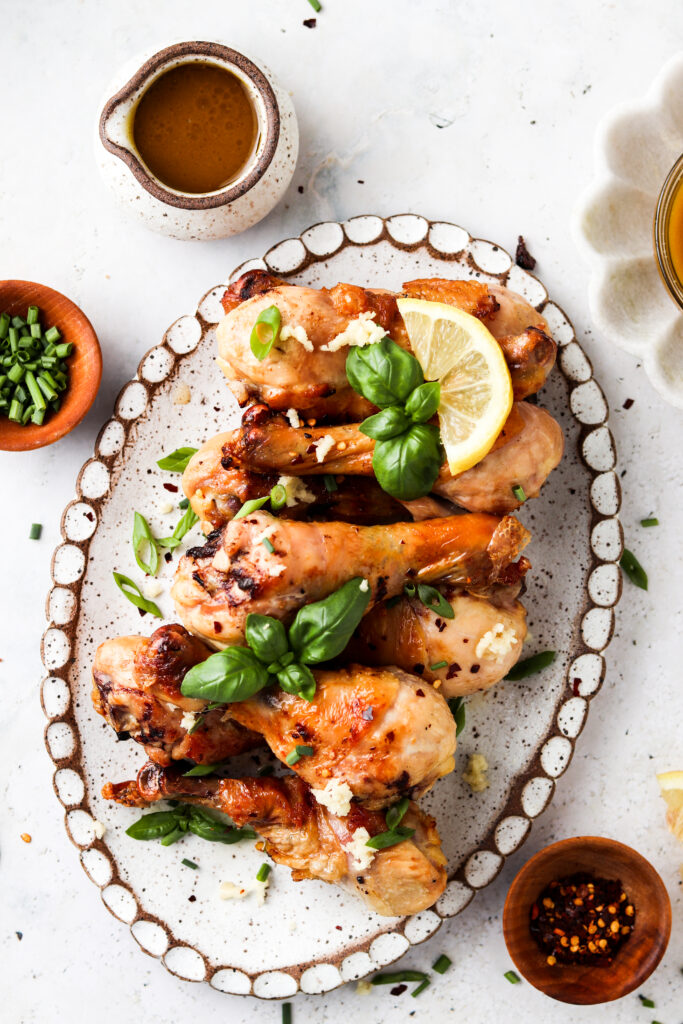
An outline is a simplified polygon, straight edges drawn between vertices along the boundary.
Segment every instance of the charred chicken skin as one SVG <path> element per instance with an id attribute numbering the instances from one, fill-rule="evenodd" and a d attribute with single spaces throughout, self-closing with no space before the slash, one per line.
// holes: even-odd
<path id="1" fill-rule="evenodd" d="M 399 916 L 420 912 L 435 903 L 446 886 L 446 862 L 434 820 L 412 802 L 401 823 L 415 830 L 412 836 L 392 847 L 376 851 L 369 863 L 361 866 L 351 845 L 359 829 L 364 829 L 361 840 L 387 830 L 383 813 L 354 805 L 347 817 L 339 817 L 315 801 L 308 786 L 299 778 L 292 776 L 280 779 L 244 778 L 240 779 L 186 778 L 154 764 L 146 764 L 134 782 L 104 785 L 103 796 L 129 806 L 147 806 L 160 800 L 177 799 L 227 814 L 238 827 L 252 826 L 265 841 L 265 849 L 275 862 L 290 867 L 295 881 L 311 878 L 338 885 L 358 895 L 370 909 L 385 916 Z"/>
<path id="2" fill-rule="evenodd" d="M 320 523 L 278 519 L 260 511 L 231 521 L 208 537 L 204 547 L 190 549 L 179 563 L 171 593 L 184 626 L 216 647 L 242 643 L 247 615 L 252 612 L 275 616 L 288 624 L 302 605 L 323 599 L 352 578 L 363 576 L 368 582 L 372 603 L 401 593 L 406 579 L 427 583 L 440 578 L 473 591 L 500 582 L 515 582 L 529 567 L 525 559 L 513 565 L 530 536 L 518 520 L 475 513 L 416 522 L 364 527 L 339 522 Z"/>
<path id="3" fill-rule="evenodd" d="M 360 314 L 370 314 L 397 344 L 411 348 L 393 293 L 340 284 L 331 289 L 316 289 L 287 284 L 258 269 L 248 272 L 227 289 L 222 303 L 227 314 L 217 329 L 218 361 L 240 406 L 262 401 L 278 410 L 296 409 L 306 417 L 326 417 L 359 421 L 375 411 L 373 406 L 351 389 L 344 370 L 349 347 L 331 344 Z M 405 283 L 403 294 L 448 303 L 482 319 L 500 344 L 509 366 L 516 400 L 539 390 L 555 362 L 556 348 L 543 318 L 520 296 L 499 286 L 488 286 L 480 282 L 427 279 Z M 250 335 L 258 315 L 273 304 L 280 310 L 283 329 L 270 357 L 259 363 L 250 350 Z"/>

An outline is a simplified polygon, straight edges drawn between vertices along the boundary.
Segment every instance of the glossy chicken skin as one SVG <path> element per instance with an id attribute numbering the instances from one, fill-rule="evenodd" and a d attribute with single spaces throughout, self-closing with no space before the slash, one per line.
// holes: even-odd
<path id="1" fill-rule="evenodd" d="M 488 599 L 441 586 L 441 591 L 453 608 L 455 618 L 447 619 L 437 615 L 416 598 L 403 597 L 396 605 L 381 602 L 364 618 L 344 655 L 371 665 L 395 664 L 436 685 L 445 698 L 461 696 L 489 688 L 502 680 L 520 657 L 527 630 L 525 608 L 516 598 L 519 587 L 494 588 Z M 429 667 L 443 662 L 443 666 L 435 670 Z"/>
<path id="2" fill-rule="evenodd" d="M 370 807 L 384 807 L 407 793 L 414 797 L 427 792 L 438 779 L 453 770 L 456 739 L 454 720 L 442 696 L 418 678 L 395 667 L 381 669 L 352 664 L 343 669 L 313 671 L 318 685 L 312 702 L 277 689 L 267 689 L 248 700 L 226 706 L 225 718 L 261 734 L 274 754 L 283 762 L 297 745 L 310 745 L 314 752 L 293 764 L 292 770 L 313 787 L 322 790 L 331 779 L 348 784 L 355 799 Z"/>
<path id="3" fill-rule="evenodd" d="M 260 271 L 249 271 L 230 287 L 223 298 L 226 315 L 217 330 L 218 363 L 239 403 L 264 402 L 279 410 L 295 408 L 306 417 L 326 416 L 337 419 L 360 420 L 371 413 L 374 407 L 350 388 L 345 370 L 348 347 L 329 350 L 330 343 L 361 313 L 373 313 L 376 324 L 381 324 L 392 339 L 409 350 L 410 344 L 393 294 L 346 284 L 320 290 L 287 284 Z M 404 294 L 425 298 L 436 298 L 480 317 L 499 341 L 510 369 L 515 397 L 520 399 L 539 389 L 553 365 L 557 348 L 545 330 L 545 321 L 522 297 L 476 281 L 449 281 L 442 279 L 428 279 L 404 284 Z M 273 304 L 280 310 L 283 328 L 302 328 L 306 337 L 305 346 L 293 338 L 279 339 L 267 358 L 259 362 L 250 351 L 250 333 L 259 314 Z M 512 321 L 520 327 L 515 335 L 508 332 Z"/>
<path id="4" fill-rule="evenodd" d="M 205 702 L 182 696 L 180 687 L 186 672 L 194 665 L 206 659 L 211 652 L 201 641 L 187 633 L 183 626 L 161 626 L 151 637 L 129 636 L 109 640 L 98 647 L 93 666 L 93 705 L 121 738 L 132 738 L 144 746 L 149 758 L 162 765 L 168 765 L 174 760 L 189 759 L 201 764 L 216 764 L 263 743 L 262 738 L 232 722 L 222 722 L 223 711 L 219 710 L 205 712 L 193 733 L 183 719 L 185 712 L 204 712 Z"/>
<path id="5" fill-rule="evenodd" d="M 316 428 L 293 428 L 283 416 L 263 406 L 254 406 L 245 414 L 241 428 L 213 437 L 192 457 L 183 477 L 183 489 L 198 517 L 215 528 L 233 516 L 245 500 L 267 494 L 280 475 L 302 477 L 315 498 L 308 513 L 315 518 L 315 509 L 323 503 L 321 475 L 360 476 L 374 481 L 372 461 L 375 442 L 353 425 Z M 521 485 L 526 498 L 534 498 L 563 455 L 564 441 L 560 425 L 540 407 L 522 402 L 514 404 L 506 425 L 490 452 L 475 466 L 454 478 L 445 462 L 432 490 L 434 494 L 471 511 L 485 511 L 499 514 L 513 511 L 522 504 L 512 489 Z M 377 486 L 364 487 L 357 481 L 343 484 L 336 504 L 348 514 L 348 521 L 367 522 L 374 512 L 379 523 L 400 519 L 399 505 Z M 354 517 L 354 505 L 364 517 Z M 321 457 L 316 451 L 322 442 Z M 404 507 L 411 512 L 411 502 Z"/>
<path id="6" fill-rule="evenodd" d="M 388 916 L 414 914 L 434 904 L 446 886 L 446 862 L 434 820 L 412 803 L 401 823 L 415 830 L 413 836 L 394 846 L 376 852 L 368 866 L 361 868 L 348 847 L 358 829 L 365 828 L 371 837 L 387 829 L 383 813 L 354 806 L 347 817 L 339 817 L 315 802 L 308 786 L 299 778 L 266 779 L 246 778 L 238 779 L 186 778 L 151 764 L 143 767 L 135 782 L 104 786 L 103 795 L 129 806 L 146 806 L 160 800 L 177 799 L 226 813 L 238 827 L 252 826 L 265 841 L 265 850 L 275 862 L 290 867 L 295 881 L 312 878 L 338 885 L 356 894 L 375 912 Z"/>
<path id="7" fill-rule="evenodd" d="M 242 642 L 247 614 L 254 612 L 271 615 L 289 623 L 302 605 L 325 598 L 349 580 L 361 576 L 368 581 L 372 603 L 400 593 L 407 578 L 428 583 L 439 578 L 474 590 L 499 582 L 512 582 L 528 569 L 526 561 L 511 565 L 530 538 L 528 532 L 514 517 L 499 518 L 478 513 L 407 523 L 365 527 L 340 522 L 322 523 L 276 519 L 262 511 L 231 521 L 207 538 L 205 547 L 190 549 L 179 563 L 171 593 L 178 613 L 188 629 L 218 647 Z"/>

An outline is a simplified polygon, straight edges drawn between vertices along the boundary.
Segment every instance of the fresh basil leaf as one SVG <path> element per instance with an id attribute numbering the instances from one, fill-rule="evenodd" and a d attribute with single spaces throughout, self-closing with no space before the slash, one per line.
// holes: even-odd
<path id="1" fill-rule="evenodd" d="M 352 347 L 346 360 L 346 374 L 352 388 L 381 409 L 404 403 L 412 391 L 425 381 L 419 362 L 411 353 L 407 352 L 386 336 L 379 342 L 363 347 Z"/>
<path id="2" fill-rule="evenodd" d="M 401 406 L 391 406 L 364 420 L 359 426 L 359 431 L 370 438 L 377 440 L 387 440 L 405 432 L 411 425 L 411 421 Z"/>
<path id="3" fill-rule="evenodd" d="M 183 473 L 192 457 L 198 449 L 191 447 L 182 447 L 173 451 L 173 452 L 157 461 L 157 465 L 161 470 Z"/>
<path id="4" fill-rule="evenodd" d="M 180 690 L 183 695 L 220 703 L 229 703 L 247 699 L 265 687 L 271 681 L 268 671 L 253 651 L 247 648 L 237 647 L 229 647 L 212 655 L 203 662 L 193 666 L 183 679 Z"/>
<path id="5" fill-rule="evenodd" d="M 465 726 L 466 722 L 465 702 L 463 697 L 457 697 L 446 700 L 456 725 L 456 737 L 461 733 Z"/>
<path id="6" fill-rule="evenodd" d="M 289 641 L 298 661 L 308 664 L 316 664 L 337 657 L 345 648 L 368 607 L 371 596 L 371 592 L 368 582 L 361 577 L 355 577 L 325 599 L 305 606 L 299 610 L 289 630 Z"/>
<path id="7" fill-rule="evenodd" d="M 373 849 L 380 850 L 388 848 L 397 844 L 409 838 L 415 833 L 415 829 L 401 827 L 386 831 L 370 838 L 365 845 Z"/>
<path id="8" fill-rule="evenodd" d="M 316 690 L 316 683 L 315 678 L 309 668 L 305 664 L 292 663 L 277 673 L 277 679 L 280 686 L 285 692 L 297 695 L 310 702 L 314 697 Z"/>
<path id="9" fill-rule="evenodd" d="M 410 797 L 404 797 L 394 805 L 387 810 L 385 818 L 388 830 L 396 830 L 406 813 L 410 805 Z"/>
<path id="10" fill-rule="evenodd" d="M 440 385 L 438 381 L 425 383 L 414 389 L 405 403 L 405 413 L 413 422 L 420 423 L 426 422 L 434 416 L 438 409 L 440 401 Z"/>
<path id="11" fill-rule="evenodd" d="M 634 554 L 624 547 L 619 564 L 624 572 L 632 582 L 638 587 L 646 591 L 648 590 L 648 579 L 647 574 Z"/>
<path id="12" fill-rule="evenodd" d="M 160 546 L 168 548 L 172 550 L 179 545 L 184 536 L 192 529 L 199 519 L 192 509 L 188 508 L 177 525 L 171 537 L 159 539 L 157 542 Z"/>
<path id="13" fill-rule="evenodd" d="M 193 816 L 190 820 L 188 826 L 190 832 L 206 841 L 219 842 L 227 845 L 231 845 L 244 839 L 256 839 L 256 833 L 250 828 L 239 829 L 222 822 L 210 821 Z"/>
<path id="14" fill-rule="evenodd" d="M 134 526 L 132 538 L 135 559 L 140 569 L 148 575 L 154 576 L 158 570 L 159 558 L 157 544 L 147 520 L 139 512 L 134 512 Z M 145 552 L 148 556 L 145 562 Z"/>
<path id="15" fill-rule="evenodd" d="M 443 459 L 439 430 L 436 426 L 428 424 L 415 424 L 405 433 L 389 440 L 376 442 L 373 458 L 373 468 L 377 479 L 382 489 L 399 500 L 411 500 L 426 495 L 431 491 L 439 473 Z"/>
<path id="16" fill-rule="evenodd" d="M 161 838 L 173 832 L 178 826 L 177 817 L 175 811 L 162 811 L 143 815 L 126 830 L 127 835 L 137 840 L 151 840 Z"/>
<path id="17" fill-rule="evenodd" d="M 272 617 L 254 613 L 250 613 L 246 618 L 245 637 L 249 646 L 263 663 L 267 665 L 280 659 L 288 652 L 288 644 L 286 632 L 282 622 Z"/>
<path id="18" fill-rule="evenodd" d="M 183 777 L 201 777 L 212 774 L 216 768 L 220 766 L 220 762 L 215 764 L 197 764 L 187 772 L 183 773 Z"/>
<path id="19" fill-rule="evenodd" d="M 236 520 L 242 518 L 260 509 L 269 501 L 270 495 L 257 499 L 251 499 L 244 503 L 232 519 Z"/>
<path id="20" fill-rule="evenodd" d="M 254 324 L 250 337 L 250 349 L 257 360 L 262 361 L 268 356 L 280 333 L 281 321 L 281 315 L 277 306 L 271 305 L 259 314 Z"/>
<path id="21" fill-rule="evenodd" d="M 161 840 L 161 846 L 168 846 L 172 845 L 179 840 L 183 838 L 187 830 L 179 825 L 176 829 L 164 836 Z"/>
<path id="22" fill-rule="evenodd" d="M 437 615 L 447 619 L 454 619 L 455 613 L 451 605 L 440 592 L 434 587 L 424 584 L 417 584 L 417 595 L 422 604 Z"/>
<path id="23" fill-rule="evenodd" d="M 506 680 L 518 680 L 538 672 L 553 663 L 556 657 L 556 652 L 551 650 L 546 650 L 516 663 L 510 670 L 505 677 Z"/>
<path id="24" fill-rule="evenodd" d="M 154 602 L 145 598 L 142 594 L 137 584 L 131 579 L 123 574 L 117 572 L 113 572 L 113 577 L 117 586 L 123 594 L 134 606 L 159 618 L 163 618 L 161 611 Z"/>

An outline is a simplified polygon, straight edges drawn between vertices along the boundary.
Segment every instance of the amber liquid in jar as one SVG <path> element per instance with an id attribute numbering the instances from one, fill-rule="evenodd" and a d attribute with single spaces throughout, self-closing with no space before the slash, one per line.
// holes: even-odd
<path id="1" fill-rule="evenodd" d="M 258 136 L 257 116 L 246 88 L 240 79 L 227 69 L 203 62 L 191 62 L 176 66 L 158 77 L 143 94 L 135 110 L 133 120 L 133 140 L 144 162 L 155 177 L 173 190 L 194 194 L 215 192 L 225 187 L 238 177 L 253 155 Z"/>
<path id="2" fill-rule="evenodd" d="M 678 280 L 683 286 L 683 177 L 679 182 L 677 190 L 672 201 L 666 229 L 668 247 L 671 264 Z"/>

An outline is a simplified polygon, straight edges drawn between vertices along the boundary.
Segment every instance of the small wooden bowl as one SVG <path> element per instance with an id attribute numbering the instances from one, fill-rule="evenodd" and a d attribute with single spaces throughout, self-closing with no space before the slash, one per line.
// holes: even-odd
<path id="1" fill-rule="evenodd" d="M 28 424 L 23 426 L 10 420 L 5 416 L 0 416 L 0 449 L 8 451 L 27 451 L 51 444 L 68 433 L 83 419 L 93 402 L 100 384 L 102 368 L 101 350 L 94 329 L 85 314 L 71 301 L 59 292 L 38 283 L 16 280 L 0 281 L 0 313 L 6 311 L 13 315 L 25 316 L 29 305 L 36 305 L 40 308 L 43 325 L 59 327 L 63 342 L 73 342 L 74 349 L 69 361 L 69 384 L 58 412 L 51 415 L 43 425 Z"/>
<path id="2" fill-rule="evenodd" d="M 520 972 L 533 986 L 554 999 L 573 1004 L 596 1004 L 618 999 L 640 986 L 656 968 L 666 949 L 671 931 L 671 906 L 665 886 L 654 868 L 636 851 L 616 841 L 600 837 L 577 837 L 561 841 L 547 847 L 530 859 L 516 876 L 508 892 L 503 913 L 504 936 L 510 956 Z M 549 966 L 530 932 L 530 908 L 548 883 L 579 872 L 586 872 L 596 877 L 620 880 L 635 908 L 635 925 L 630 937 L 619 950 L 611 966 Z"/>

